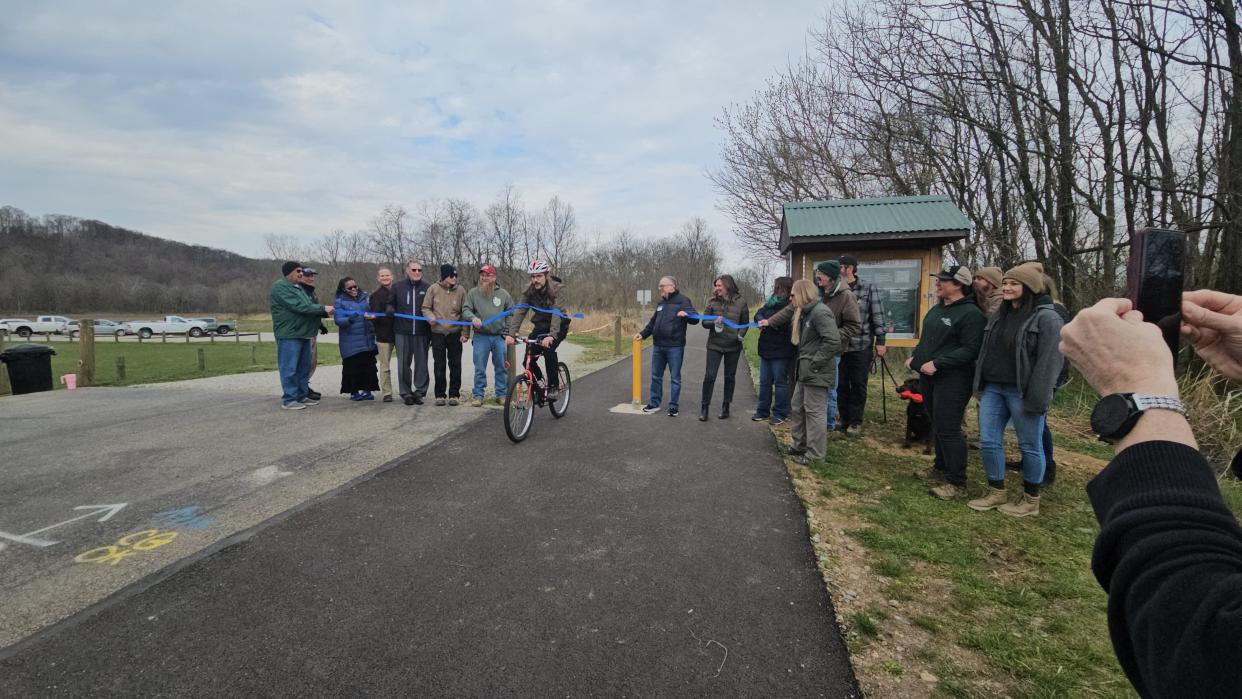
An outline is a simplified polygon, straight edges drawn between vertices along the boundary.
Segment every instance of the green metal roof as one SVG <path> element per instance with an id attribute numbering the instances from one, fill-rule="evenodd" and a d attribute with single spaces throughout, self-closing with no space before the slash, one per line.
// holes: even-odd
<path id="1" fill-rule="evenodd" d="M 972 228 L 972 223 L 952 202 L 946 195 L 920 196 L 801 202 L 783 204 L 782 234 L 788 238 L 841 236 L 925 233 L 931 236 L 942 237 L 946 233 L 961 232 L 963 236 Z"/>

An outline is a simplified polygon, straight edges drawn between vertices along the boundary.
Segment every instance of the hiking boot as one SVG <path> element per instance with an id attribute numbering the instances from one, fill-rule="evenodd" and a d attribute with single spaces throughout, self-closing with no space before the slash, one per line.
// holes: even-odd
<path id="1" fill-rule="evenodd" d="M 460 402 L 458 397 L 450 397 L 447 403 L 451 406 L 455 406 L 459 405 L 459 401 Z"/>
<path id="2" fill-rule="evenodd" d="M 996 488 L 989 487 L 988 492 L 984 497 L 968 501 L 967 506 L 976 511 L 986 511 L 994 509 L 1007 503 L 1007 495 L 1005 490 Z"/>
<path id="3" fill-rule="evenodd" d="M 443 406 L 447 405 L 446 399 L 442 397 L 437 397 L 435 400 L 435 406 Z"/>
<path id="4" fill-rule="evenodd" d="M 281 409 L 286 410 L 302 410 L 306 408 L 306 406 L 299 402 L 293 402 L 289 403 L 282 403 Z"/>
<path id="5" fill-rule="evenodd" d="M 929 494 L 939 499 L 948 501 L 954 499 L 960 494 L 964 492 L 964 489 L 950 483 L 946 483 L 929 489 Z"/>
<path id="6" fill-rule="evenodd" d="M 846 436 L 853 438 L 857 438 L 861 436 L 861 425 L 851 425 L 845 428 L 845 432 Z"/>
<path id="7" fill-rule="evenodd" d="M 1024 493 L 1021 499 L 1014 503 L 1001 505 L 997 509 L 1001 512 L 1016 517 L 1025 517 L 1038 515 L 1040 498 Z"/>
<path id="8" fill-rule="evenodd" d="M 706 406 L 702 406 L 700 412 L 698 419 L 705 422 L 709 420 L 709 408 Z"/>
<path id="9" fill-rule="evenodd" d="M 652 414 L 660 411 L 659 405 L 648 404 L 641 409 L 644 414 Z"/>
<path id="10" fill-rule="evenodd" d="M 842 434 L 841 432 L 834 430 L 828 432 L 826 437 L 828 441 L 833 441 L 841 438 Z"/>
<path id="11" fill-rule="evenodd" d="M 471 402 L 472 407 L 483 407 L 483 399 L 479 397 L 474 397 Z"/>
<path id="12" fill-rule="evenodd" d="M 728 419 L 730 416 L 730 410 L 729 403 L 726 402 L 722 404 L 721 410 L 718 416 L 718 419 Z"/>
<path id="13" fill-rule="evenodd" d="M 945 481 L 945 472 L 932 466 L 920 471 L 916 472 L 916 476 L 927 479 L 943 482 Z"/>

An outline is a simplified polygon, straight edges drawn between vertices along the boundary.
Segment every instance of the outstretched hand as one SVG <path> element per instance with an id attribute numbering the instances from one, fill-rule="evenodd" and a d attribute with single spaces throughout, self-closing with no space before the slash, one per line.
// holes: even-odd
<path id="1" fill-rule="evenodd" d="M 1183 293 L 1181 332 L 1190 342 L 1201 358 L 1219 373 L 1235 380 L 1242 380 L 1242 297 L 1211 290 L 1199 290 Z"/>

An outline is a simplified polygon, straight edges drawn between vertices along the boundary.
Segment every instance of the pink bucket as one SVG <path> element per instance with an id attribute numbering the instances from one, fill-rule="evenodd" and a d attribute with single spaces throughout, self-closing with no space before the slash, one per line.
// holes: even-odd
<path id="1" fill-rule="evenodd" d="M 66 386 L 67 390 L 72 391 L 76 389 L 77 378 L 76 374 L 67 374 L 61 376 L 60 379 L 61 383 Z"/>

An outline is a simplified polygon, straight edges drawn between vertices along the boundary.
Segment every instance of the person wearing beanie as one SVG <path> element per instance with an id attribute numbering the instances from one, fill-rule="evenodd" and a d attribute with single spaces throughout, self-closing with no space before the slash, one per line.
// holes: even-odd
<path id="1" fill-rule="evenodd" d="M 905 365 L 919 373 L 920 392 L 932 422 L 935 461 L 927 476 L 945 482 L 928 490 L 931 495 L 949 501 L 965 490 L 966 480 L 967 446 L 962 430 L 963 417 L 971 395 L 972 377 L 986 321 L 969 291 L 973 278 L 968 268 L 955 265 L 934 275 L 938 303 L 932 307 L 923 319 L 919 341 Z"/>
<path id="2" fill-rule="evenodd" d="M 975 291 L 976 301 L 985 317 L 990 317 L 1000 306 L 1003 300 L 1001 291 L 1002 277 L 1002 270 L 998 267 L 981 267 L 974 275 L 973 286 Z"/>
<path id="3" fill-rule="evenodd" d="M 1045 290 L 1046 284 L 1041 265 L 1024 264 L 1005 271 L 1002 282 L 1003 304 L 989 319 L 985 328 L 973 383 L 974 392 L 979 396 L 980 444 L 989 487 L 985 495 L 966 504 L 978 512 L 996 509 L 1014 517 L 1038 515 L 1045 465 L 1042 438 L 1053 392 L 1064 361 L 1059 349 L 1062 321 Z M 1022 451 L 1023 493 L 1015 503 L 1009 503 L 1005 487 L 1004 431 L 1011 419 Z"/>
<path id="4" fill-rule="evenodd" d="M 834 376 L 829 391 L 827 409 L 827 425 L 829 440 L 837 437 L 837 411 L 836 374 L 842 353 L 861 332 L 862 324 L 857 300 L 842 277 L 841 264 L 838 260 L 827 260 L 817 264 L 814 271 L 814 283 L 820 289 L 821 299 L 832 315 L 838 328 L 839 341 L 831 370 Z M 790 304 L 769 318 L 759 322 L 760 327 L 780 326 L 791 322 L 795 311 L 794 304 Z"/>
<path id="5" fill-rule="evenodd" d="M 461 374 L 461 361 L 463 345 L 469 341 L 471 325 L 456 325 L 451 321 L 461 321 L 466 292 L 464 288 L 457 284 L 457 271 L 452 265 L 445 264 L 440 267 L 441 280 L 429 288 L 424 298 L 421 315 L 428 319 L 431 332 L 431 350 L 434 366 L 434 382 L 435 406 L 458 405 L 460 400 Z"/>
<path id="6" fill-rule="evenodd" d="M 838 372 L 837 391 L 841 397 L 839 402 L 841 421 L 847 436 L 860 437 L 865 410 L 869 372 L 873 354 L 882 357 L 886 354 L 886 331 L 884 310 L 878 289 L 858 276 L 858 260 L 850 255 L 842 255 L 839 260 L 842 275 L 850 291 L 855 297 L 860 315 L 860 332 L 851 339 L 841 357 Z"/>
<path id="7" fill-rule="evenodd" d="M 319 404 L 309 397 L 310 343 L 320 325 L 320 319 L 333 313 L 333 307 L 315 304 L 299 285 L 303 275 L 303 265 L 295 261 L 287 261 L 282 266 L 283 277 L 274 282 L 270 291 L 269 298 L 277 349 L 278 366 L 282 390 L 282 409 L 297 410 Z"/>

